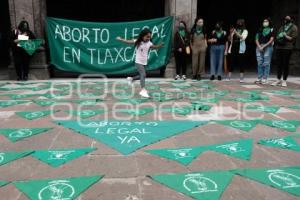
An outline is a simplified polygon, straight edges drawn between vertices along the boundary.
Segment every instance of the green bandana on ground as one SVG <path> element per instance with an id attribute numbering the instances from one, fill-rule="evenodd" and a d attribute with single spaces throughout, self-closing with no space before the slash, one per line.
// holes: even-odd
<path id="1" fill-rule="evenodd" d="M 198 200 L 217 200 L 221 199 L 222 194 L 230 183 L 233 177 L 233 174 L 227 171 L 209 171 L 207 172 L 198 172 L 179 174 L 165 174 L 149 176 L 154 180 L 176 191 Z"/>
<path id="2" fill-rule="evenodd" d="M 287 131 L 292 132 L 296 132 L 297 129 L 300 124 L 300 120 L 260 120 L 260 123 L 268 126 L 281 129 Z"/>
<path id="3" fill-rule="evenodd" d="M 118 112 L 128 114 L 134 116 L 142 116 L 147 114 L 153 112 L 154 109 L 152 108 L 138 108 L 134 109 L 119 109 L 115 111 Z"/>
<path id="4" fill-rule="evenodd" d="M 184 148 L 168 149 L 162 149 L 146 150 L 145 152 L 162 157 L 167 159 L 172 160 L 184 165 L 188 165 L 195 159 L 203 152 L 207 150 L 205 147 L 188 147 Z"/>
<path id="5" fill-rule="evenodd" d="M 94 99 L 92 100 L 71 100 L 68 102 L 76 103 L 82 105 L 96 105 L 97 103 L 103 101 L 99 99 Z"/>
<path id="6" fill-rule="evenodd" d="M 37 150 L 33 153 L 31 155 L 35 158 L 53 167 L 58 167 L 62 165 L 80 157 L 91 152 L 97 150 L 94 148 L 84 148 L 80 149 L 63 149 L 43 150 Z"/>
<path id="7" fill-rule="evenodd" d="M 29 55 L 33 55 L 36 51 L 41 45 L 43 41 L 40 39 L 32 39 L 30 40 L 23 40 L 18 42 L 20 43 L 18 43 Z"/>
<path id="8" fill-rule="evenodd" d="M 251 94 L 250 97 L 251 99 L 257 101 L 262 101 L 260 100 L 264 101 L 268 101 L 269 99 L 269 97 L 267 96 L 262 95 L 258 94 Z"/>
<path id="9" fill-rule="evenodd" d="M 65 112 L 70 114 L 74 116 L 77 116 L 83 119 L 89 118 L 97 115 L 105 113 L 105 110 L 68 110 L 70 111 L 65 111 Z"/>
<path id="10" fill-rule="evenodd" d="M 134 65 L 135 47 L 116 40 L 117 37 L 124 37 L 130 40 L 137 39 L 137 34 L 147 27 L 152 31 L 152 39 L 154 44 L 164 43 L 164 47 L 158 49 L 150 49 L 147 70 L 155 70 L 166 65 L 169 61 L 172 49 L 173 21 L 173 17 L 164 17 L 156 19 L 132 22 L 110 23 L 86 22 L 53 18 L 47 18 L 47 33 L 51 59 L 51 63 L 59 69 L 65 71 L 94 74 L 117 75 L 135 73 L 136 69 Z"/>
<path id="11" fill-rule="evenodd" d="M 67 95 L 70 95 L 67 93 L 46 93 L 41 96 L 43 96 L 49 99 L 56 99 L 61 98 Z"/>
<path id="12" fill-rule="evenodd" d="M 34 200 L 70 200 L 75 199 L 82 193 L 94 184 L 98 182 L 104 176 L 91 176 L 89 177 L 81 177 L 71 178 L 57 179 L 37 180 L 19 181 L 13 182 L 17 189 L 24 193 L 29 199 Z"/>
<path id="13" fill-rule="evenodd" d="M 176 88 L 183 89 L 189 89 L 193 87 L 191 84 L 184 82 L 186 83 L 172 83 L 172 86 Z"/>
<path id="14" fill-rule="evenodd" d="M 152 144 L 162 140 L 185 132 L 199 126 L 207 124 L 207 122 L 178 121 L 117 121 L 113 120 L 105 121 L 81 121 L 81 123 L 75 120 L 71 120 L 69 121 L 56 121 L 56 123 L 60 125 L 73 130 L 87 136 L 95 139 L 115 149 L 121 153 L 127 155 L 137 150 L 150 144 Z"/>
<path id="15" fill-rule="evenodd" d="M 57 101 L 49 100 L 33 100 L 33 102 L 40 106 L 44 107 L 54 105 L 56 102 L 57 104 Z"/>
<path id="16" fill-rule="evenodd" d="M 33 120 L 47 116 L 51 114 L 52 113 L 58 112 L 58 110 L 54 111 L 50 110 L 46 110 L 42 111 L 28 111 L 20 112 L 16 112 L 17 115 L 28 120 Z"/>
<path id="17" fill-rule="evenodd" d="M 159 90 L 160 88 L 160 86 L 156 85 L 148 85 L 147 87 L 146 85 L 146 90 Z"/>
<path id="18" fill-rule="evenodd" d="M 233 101 L 244 103 L 249 103 L 254 102 L 257 100 L 250 98 L 252 97 L 247 98 L 243 97 L 239 97 L 235 98 L 228 98 L 224 100 Z"/>
<path id="19" fill-rule="evenodd" d="M 150 95 L 153 99 L 154 101 L 163 102 L 177 100 L 182 99 L 183 97 L 182 95 L 171 93 L 159 92 L 161 93 L 151 93 Z"/>
<path id="20" fill-rule="evenodd" d="M 213 106 L 203 104 L 199 102 L 192 102 L 192 106 L 194 110 L 209 111 L 212 107 Z"/>
<path id="21" fill-rule="evenodd" d="M 27 156 L 31 154 L 34 151 L 26 151 L 22 152 L 0 152 L 0 166 L 8 163 L 13 161 Z"/>
<path id="22" fill-rule="evenodd" d="M 121 100 L 122 102 L 135 105 L 141 104 L 146 102 L 150 99 L 140 98 L 142 99 L 125 99 Z"/>
<path id="23" fill-rule="evenodd" d="M 50 89 L 50 85 L 43 85 L 45 86 L 40 86 L 32 88 L 31 90 L 34 91 L 38 91 L 43 90 Z"/>
<path id="24" fill-rule="evenodd" d="M 246 109 L 258 111 L 270 113 L 277 113 L 280 108 L 280 106 L 264 106 L 254 105 L 250 105 L 246 107 Z"/>
<path id="25" fill-rule="evenodd" d="M 2 108 L 16 105 L 21 104 L 28 103 L 31 101 L 25 100 L 0 100 L 0 107 L 2 107 Z"/>
<path id="26" fill-rule="evenodd" d="M 235 93 L 248 95 L 252 96 L 250 95 L 257 95 L 261 93 L 262 92 L 255 90 L 247 91 L 237 90 L 239 91 L 235 91 Z"/>
<path id="27" fill-rule="evenodd" d="M 229 142 L 219 145 L 214 145 L 210 146 L 210 150 L 220 153 L 225 154 L 232 157 L 239 158 L 237 159 L 249 160 L 251 159 L 253 144 L 253 140 L 251 139 L 244 139 L 237 141 Z"/>
<path id="28" fill-rule="evenodd" d="M 2 187 L 10 183 L 6 181 L 0 181 L 0 187 Z"/>
<path id="29" fill-rule="evenodd" d="M 193 108 L 189 106 L 186 106 L 182 107 L 167 107 L 167 108 L 165 107 L 160 109 L 160 111 L 164 112 L 168 112 L 173 113 L 180 115 L 189 115 L 193 110 Z"/>
<path id="30" fill-rule="evenodd" d="M 300 110 L 300 105 L 295 105 L 291 106 L 288 106 L 288 108 L 298 110 Z"/>
<path id="31" fill-rule="evenodd" d="M 268 93 L 276 95 L 288 96 L 292 95 L 292 91 L 290 90 L 270 90 L 268 91 L 264 91 L 264 93 Z"/>
<path id="32" fill-rule="evenodd" d="M 8 94 L 7 97 L 8 95 L 11 99 L 15 100 L 20 99 L 29 98 L 37 96 L 39 96 L 39 94 Z"/>
<path id="33" fill-rule="evenodd" d="M 217 96 L 225 96 L 230 93 L 228 90 L 224 90 L 226 91 L 214 91 L 209 93 L 210 95 Z"/>
<path id="34" fill-rule="evenodd" d="M 11 128 L 7 129 L 2 128 L 1 130 L 0 128 L 0 134 L 4 135 L 4 136 L 12 142 L 16 142 L 23 139 L 36 135 L 40 134 L 41 133 L 46 132 L 52 129 L 53 128 L 31 128 L 9 129 Z"/>
<path id="35" fill-rule="evenodd" d="M 271 139 L 260 140 L 258 143 L 258 144 L 267 146 L 272 147 L 283 149 L 286 149 L 294 151 L 300 151 L 300 144 L 298 144 L 296 140 L 293 139 L 293 136 L 286 136 L 286 137 Z"/>
<path id="36" fill-rule="evenodd" d="M 214 122 L 227 126 L 244 131 L 248 132 L 252 130 L 254 128 L 255 128 L 258 123 L 258 121 L 256 120 L 219 120 Z"/>
<path id="37" fill-rule="evenodd" d="M 207 103 L 218 103 L 220 100 L 220 98 L 201 98 L 199 99 L 198 99 L 192 102 L 192 104 L 196 104 Z"/>
<path id="38" fill-rule="evenodd" d="M 300 169 L 285 167 L 287 168 L 261 169 L 250 169 L 236 170 L 236 174 L 250 179 L 261 183 L 278 189 L 284 191 L 293 195 L 300 196 Z"/>
<path id="39" fill-rule="evenodd" d="M 198 84 L 194 84 L 193 83 L 194 87 L 198 88 L 207 89 L 209 90 L 214 88 L 215 86 L 210 84 L 206 84 L 200 83 L 202 84 L 196 83 Z"/>

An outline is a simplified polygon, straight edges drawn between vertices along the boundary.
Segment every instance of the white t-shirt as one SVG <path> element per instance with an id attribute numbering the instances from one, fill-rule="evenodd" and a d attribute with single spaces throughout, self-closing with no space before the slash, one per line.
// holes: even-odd
<path id="1" fill-rule="evenodd" d="M 136 54 L 135 63 L 143 65 L 147 65 L 148 59 L 148 55 L 150 47 L 154 44 L 151 41 L 145 42 L 142 41 L 139 46 L 139 47 L 136 48 Z"/>

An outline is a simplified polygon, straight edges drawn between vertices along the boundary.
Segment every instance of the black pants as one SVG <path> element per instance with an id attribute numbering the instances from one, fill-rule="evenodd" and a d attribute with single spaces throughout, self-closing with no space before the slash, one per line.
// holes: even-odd
<path id="1" fill-rule="evenodd" d="M 176 74 L 179 75 L 186 75 L 187 65 L 187 57 L 186 53 L 182 52 L 176 52 L 175 54 L 176 70 Z"/>
<path id="2" fill-rule="evenodd" d="M 232 54 L 228 54 L 227 59 L 228 57 L 228 71 L 233 73 L 234 69 L 238 68 L 240 71 L 240 73 L 244 73 L 245 71 L 245 64 L 246 66 L 245 60 L 245 56 L 244 54 L 234 53 L 235 54 L 231 53 Z"/>
<path id="3" fill-rule="evenodd" d="M 14 58 L 14 62 L 17 75 L 18 79 L 23 80 L 28 78 L 29 69 L 30 57 L 23 49 L 19 49 L 19 48 L 15 50 L 13 54 Z"/>
<path id="4" fill-rule="evenodd" d="M 282 77 L 283 75 L 283 80 L 287 80 L 289 73 L 289 65 L 290 59 L 292 52 L 292 50 L 288 49 L 277 49 L 277 57 L 278 63 L 277 70 L 277 78 L 280 80 Z"/>

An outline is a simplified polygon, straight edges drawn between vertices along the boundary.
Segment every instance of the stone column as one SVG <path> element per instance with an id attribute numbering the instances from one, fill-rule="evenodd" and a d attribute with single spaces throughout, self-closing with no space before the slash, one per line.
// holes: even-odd
<path id="1" fill-rule="evenodd" d="M 174 16 L 175 20 L 174 26 L 173 29 L 173 33 L 175 33 L 177 27 L 180 20 L 181 21 L 182 20 L 186 22 L 189 30 L 191 28 L 194 22 L 194 20 L 197 16 L 197 0 L 165 0 L 165 15 L 168 16 Z M 168 78 L 173 78 L 175 73 L 175 64 L 174 57 L 172 57 L 171 60 L 166 69 L 165 77 Z"/>
<path id="2" fill-rule="evenodd" d="M 30 28 L 36 36 L 37 38 L 41 39 L 45 39 L 44 27 L 45 29 L 46 7 L 46 0 L 9 0 L 9 6 L 11 26 L 13 30 L 18 26 L 19 22 L 24 19 L 29 22 Z M 45 50 L 38 50 L 33 57 L 31 61 L 29 75 L 29 79 L 49 79 L 49 74 Z M 9 67 L 9 75 L 10 79 L 16 79 L 16 75 L 13 63 Z"/>

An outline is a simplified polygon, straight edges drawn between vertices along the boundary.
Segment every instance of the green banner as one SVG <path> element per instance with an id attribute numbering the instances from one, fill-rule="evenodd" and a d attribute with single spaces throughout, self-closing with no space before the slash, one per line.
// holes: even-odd
<path id="1" fill-rule="evenodd" d="M 96 150 L 96 148 L 83 148 L 81 149 L 63 149 L 43 150 L 37 150 L 32 154 L 31 155 L 37 159 L 53 167 L 58 167 L 64 164 L 82 156 Z"/>
<path id="2" fill-rule="evenodd" d="M 125 155 L 132 153 L 138 149 L 148 145 L 173 136 L 184 132 L 199 126 L 206 124 L 207 122 L 179 121 L 117 121 L 113 120 L 105 121 L 94 121 L 88 120 L 79 122 L 74 120 L 70 120 L 66 121 L 56 121 L 56 123 L 60 125 L 95 139 L 115 149 L 121 153 Z"/>
<path id="3" fill-rule="evenodd" d="M 151 176 L 152 179 L 174 190 L 184 194 L 194 199 L 201 200 L 217 200 L 221 199 L 222 194 L 229 184 L 230 184 L 234 174 L 227 171 L 209 171 L 207 172 L 198 172 L 179 174 L 164 174 Z"/>
<path id="4" fill-rule="evenodd" d="M 6 164 L 10 162 L 27 156 L 31 154 L 34 151 L 26 151 L 22 152 L 0 152 L 0 166 Z"/>
<path id="5" fill-rule="evenodd" d="M 77 198 L 80 194 L 99 181 L 104 176 L 93 176 L 89 177 L 83 177 L 69 178 L 59 179 L 37 180 L 19 181 L 13 182 L 17 189 L 24 193 L 29 199 L 34 200 L 72 200 Z"/>
<path id="6" fill-rule="evenodd" d="M 250 169 L 236 170 L 236 174 L 259 182 L 289 193 L 298 196 L 300 196 L 300 169 L 298 168 L 292 168 L 286 167 L 286 168 L 264 169 Z"/>
<path id="7" fill-rule="evenodd" d="M 254 128 L 255 128 L 258 123 L 258 121 L 254 120 L 217 120 L 219 121 L 214 121 L 216 122 L 223 125 L 238 129 L 244 131 L 248 132 L 252 130 Z"/>
<path id="8" fill-rule="evenodd" d="M 171 51 L 171 44 L 173 25 L 173 17 L 165 17 L 156 19 L 143 21 L 131 22 L 109 23 L 98 23 L 75 21 L 53 18 L 47 18 L 47 30 L 51 59 L 51 63 L 61 70 L 84 73 L 101 73 L 109 75 L 112 74 L 125 74 L 137 71 L 134 65 L 135 57 L 135 49 L 133 45 L 128 45 L 115 40 L 118 36 L 129 40 L 136 39 L 143 28 L 149 28 L 152 32 L 152 42 L 155 44 L 164 43 L 164 47 L 158 50 L 150 49 L 149 56 L 149 61 L 146 70 L 153 70 L 165 65 L 168 63 Z"/>
<path id="9" fill-rule="evenodd" d="M 18 43 L 29 55 L 33 55 L 36 51 L 41 45 L 43 41 L 40 39 L 33 39 L 31 40 L 23 40 L 18 42 L 20 43 Z"/>
<path id="10" fill-rule="evenodd" d="M 46 132 L 53 128 L 24 128 L 14 129 L 6 129 L 2 128 L 4 129 L 0 129 L 0 134 L 4 135 L 4 136 L 12 142 L 16 142 L 18 141 L 32 136 L 37 135 L 41 133 Z"/>

